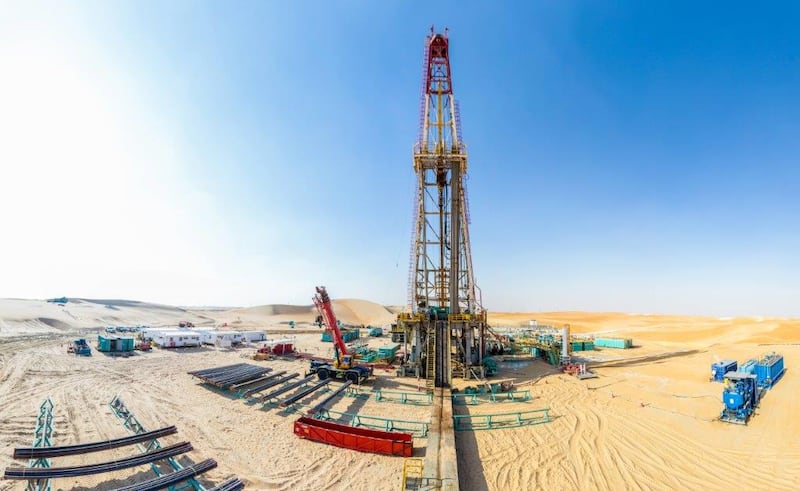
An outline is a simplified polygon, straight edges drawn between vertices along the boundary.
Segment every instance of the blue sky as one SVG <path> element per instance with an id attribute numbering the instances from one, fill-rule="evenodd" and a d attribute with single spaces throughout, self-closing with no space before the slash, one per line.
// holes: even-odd
<path id="1" fill-rule="evenodd" d="M 797 315 L 800 234 L 797 230 L 799 170 L 800 7 L 788 2 L 767 10 L 747 2 L 700 6 L 693 2 L 526 2 L 492 7 L 488 2 L 440 2 L 433 6 L 412 2 L 0 2 L 0 59 L 5 67 L 0 90 L 0 163 L 5 237 L 0 242 L 0 297 L 120 297 L 180 304 L 249 305 L 268 303 L 309 303 L 315 284 L 326 284 L 333 295 L 401 305 L 406 299 L 413 188 L 411 147 L 417 133 L 422 46 L 431 25 L 449 28 L 454 86 L 470 156 L 469 183 L 475 273 L 488 310 L 596 310 L 723 315 Z"/>

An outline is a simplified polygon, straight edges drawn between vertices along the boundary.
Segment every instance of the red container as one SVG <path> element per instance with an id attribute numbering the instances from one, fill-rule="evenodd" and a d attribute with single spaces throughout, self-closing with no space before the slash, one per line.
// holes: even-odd
<path id="1" fill-rule="evenodd" d="M 278 355 L 288 354 L 293 352 L 293 345 L 290 343 L 286 343 L 284 344 L 277 344 L 272 347 L 272 353 Z"/>
<path id="2" fill-rule="evenodd" d="M 294 424 L 294 433 L 299 437 L 354 450 L 365 452 L 410 457 L 413 450 L 412 435 L 406 433 L 388 432 L 355 427 L 301 416 Z"/>

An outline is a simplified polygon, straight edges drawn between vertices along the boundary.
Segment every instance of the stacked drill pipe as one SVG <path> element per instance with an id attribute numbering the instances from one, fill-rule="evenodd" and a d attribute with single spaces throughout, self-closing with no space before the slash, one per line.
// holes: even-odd
<path id="1" fill-rule="evenodd" d="M 245 487 L 243 482 L 237 477 L 232 477 L 215 487 L 208 490 L 209 491 L 239 491 Z"/>
<path id="2" fill-rule="evenodd" d="M 265 374 L 273 369 L 246 364 L 237 364 L 228 366 L 196 371 L 187 373 L 200 379 L 204 382 L 219 388 L 228 389 L 236 385 L 243 385 L 261 378 Z"/>
<path id="3" fill-rule="evenodd" d="M 331 382 L 330 378 L 319 381 L 319 382 L 313 385 L 304 389 L 288 398 L 280 403 L 280 407 L 286 407 L 306 397 L 312 393 L 327 385 L 327 384 Z"/>
<path id="4" fill-rule="evenodd" d="M 223 371 L 243 366 L 248 364 L 241 363 L 237 363 L 239 364 L 228 365 L 220 367 L 216 367 L 207 369 L 192 371 L 188 372 L 188 374 L 196 376 L 203 376 L 218 372 L 223 372 Z"/>
<path id="5" fill-rule="evenodd" d="M 263 396 L 259 400 L 259 402 L 263 402 L 267 401 L 309 382 L 316 376 L 312 374 L 308 376 L 303 379 L 280 388 Z"/>
<path id="6" fill-rule="evenodd" d="M 278 377 L 288 372 L 284 370 L 257 378 L 257 379 L 242 383 L 233 385 L 228 388 L 232 391 L 236 391 L 240 393 L 246 392 L 254 389 L 264 384 L 265 382 L 273 380 Z"/>
<path id="7" fill-rule="evenodd" d="M 154 491 L 164 489 L 197 476 L 217 467 L 217 462 L 213 459 L 208 459 L 201 462 L 171 473 L 162 475 L 153 479 L 139 483 L 114 489 L 114 491 Z"/>
<path id="8" fill-rule="evenodd" d="M 292 379 L 300 375 L 296 373 L 284 377 L 283 375 L 287 373 L 286 371 L 281 371 L 266 377 L 257 384 L 256 386 L 250 387 L 240 394 L 243 398 L 247 398 L 256 393 Z"/>
<path id="9" fill-rule="evenodd" d="M 115 471 L 152 463 L 156 461 L 186 453 L 193 449 L 190 442 L 181 442 L 176 444 L 150 452 L 114 461 L 82 466 L 41 468 L 6 468 L 4 478 L 20 480 L 63 478 L 69 477 L 83 476 Z"/>
<path id="10" fill-rule="evenodd" d="M 326 408 L 327 405 L 337 397 L 343 393 L 349 386 L 353 384 L 353 381 L 347 381 L 342 385 L 327 396 L 319 403 L 308 410 L 308 414 L 312 415 L 316 414 Z"/>
<path id="11" fill-rule="evenodd" d="M 174 425 L 165 428 L 117 439 L 97 442 L 65 446 L 47 447 L 25 447 L 15 448 L 13 456 L 16 459 L 33 459 L 59 457 L 100 451 L 112 449 L 147 441 L 177 433 L 177 429 Z"/>

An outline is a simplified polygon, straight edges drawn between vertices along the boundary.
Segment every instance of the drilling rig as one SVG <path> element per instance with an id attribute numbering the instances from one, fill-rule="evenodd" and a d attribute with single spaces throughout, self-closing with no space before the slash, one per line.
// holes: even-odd
<path id="1" fill-rule="evenodd" d="M 417 179 L 409 274 L 408 306 L 397 318 L 396 333 L 402 333 L 408 358 L 402 369 L 403 373 L 426 378 L 426 388 L 449 387 L 454 376 L 483 377 L 482 362 L 486 329 L 486 311 L 482 308 L 473 274 L 469 235 L 469 216 L 466 185 L 467 175 L 467 150 L 462 138 L 458 103 L 454 97 L 447 30 L 441 35 L 432 29 L 425 41 L 420 109 L 420 131 L 413 148 L 413 166 Z"/>

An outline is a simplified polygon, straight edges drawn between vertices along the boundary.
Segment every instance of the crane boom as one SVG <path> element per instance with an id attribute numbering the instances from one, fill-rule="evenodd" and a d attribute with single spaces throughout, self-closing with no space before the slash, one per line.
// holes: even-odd
<path id="1" fill-rule="evenodd" d="M 327 360 L 311 360 L 310 367 L 311 373 L 316 373 L 321 381 L 330 378 L 340 379 L 358 384 L 367 380 L 373 375 L 373 367 L 360 364 L 347 350 L 343 337 L 333 310 L 331 301 L 324 286 L 317 286 L 313 301 L 318 310 L 321 321 L 332 335 L 335 355 L 333 363 Z"/>
<path id="2" fill-rule="evenodd" d="M 342 358 L 348 354 L 347 349 L 337 322 L 332 306 L 330 298 L 324 286 L 316 286 L 316 293 L 313 299 L 315 304 L 322 318 L 327 330 L 331 332 L 335 348 L 335 358 L 338 364 L 342 364 Z"/>

